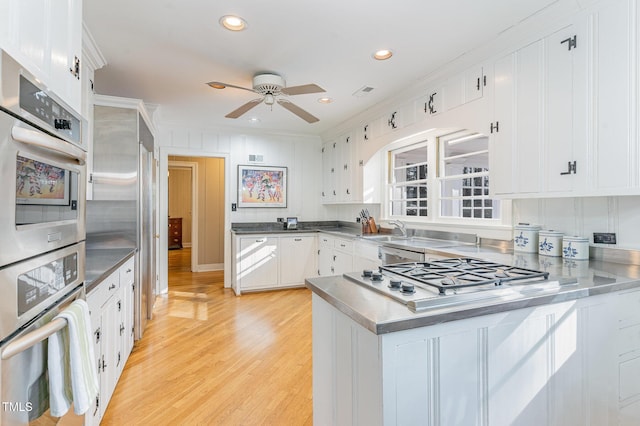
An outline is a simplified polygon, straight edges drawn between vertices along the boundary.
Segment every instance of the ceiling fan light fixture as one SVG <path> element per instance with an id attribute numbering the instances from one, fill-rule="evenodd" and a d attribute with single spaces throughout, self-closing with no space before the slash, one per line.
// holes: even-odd
<path id="1" fill-rule="evenodd" d="M 393 56 L 393 52 L 391 50 L 387 49 L 382 49 L 373 53 L 373 58 L 377 60 L 386 60 L 392 57 Z"/>
<path id="2" fill-rule="evenodd" d="M 264 103 L 267 105 L 273 105 L 275 101 L 274 95 L 270 93 L 268 93 L 264 95 Z"/>
<path id="3" fill-rule="evenodd" d="M 234 15 L 225 15 L 220 18 L 219 23 L 225 28 L 231 31 L 241 31 L 247 28 L 247 22 L 242 18 L 238 16 Z"/>

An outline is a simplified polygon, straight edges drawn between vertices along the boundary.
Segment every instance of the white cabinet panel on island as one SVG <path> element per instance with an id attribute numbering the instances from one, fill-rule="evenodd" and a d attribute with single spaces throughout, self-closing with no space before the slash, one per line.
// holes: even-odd
<path id="1" fill-rule="evenodd" d="M 621 360 L 616 344 L 621 297 L 616 293 L 587 297 L 573 301 L 501 312 L 421 327 L 401 330 L 377 335 L 314 293 L 313 298 L 313 374 L 314 424 L 421 425 L 463 425 L 476 424 L 499 425 L 637 424 L 640 388 L 622 375 L 639 371 L 631 354 Z M 631 302 L 625 302 L 638 308 L 637 297 Z"/>
<path id="2" fill-rule="evenodd" d="M 268 234 L 235 235 L 232 242 L 232 248 L 235 258 L 232 268 L 232 286 L 237 295 L 247 291 L 265 290 L 290 287 L 304 286 L 304 279 L 311 276 L 317 276 L 316 249 L 316 238 L 315 234 L 304 233 Z"/>

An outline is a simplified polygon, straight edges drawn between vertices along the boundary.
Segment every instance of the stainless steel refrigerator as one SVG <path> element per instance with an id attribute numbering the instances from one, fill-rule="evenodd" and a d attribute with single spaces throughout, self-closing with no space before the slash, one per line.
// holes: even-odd
<path id="1" fill-rule="evenodd" d="M 155 209 L 157 161 L 154 156 L 154 136 L 135 103 L 131 108 L 110 105 L 111 98 L 101 103 L 101 98 L 97 95 L 94 114 L 93 164 L 91 168 L 91 179 L 92 195 L 87 202 L 87 249 L 136 248 L 136 273 L 134 325 L 134 335 L 137 340 L 141 338 L 147 322 L 151 317 L 156 294 L 156 242 Z"/>

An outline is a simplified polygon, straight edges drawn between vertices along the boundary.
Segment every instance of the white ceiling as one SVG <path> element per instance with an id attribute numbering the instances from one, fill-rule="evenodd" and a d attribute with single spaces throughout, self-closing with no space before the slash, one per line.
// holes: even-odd
<path id="1" fill-rule="evenodd" d="M 96 93 L 141 99 L 149 103 L 180 106 L 165 110 L 194 116 L 194 107 L 207 124 L 259 128 L 297 133 L 320 134 L 419 81 L 449 62 L 497 37 L 500 33 L 553 2 L 549 0 L 407 0 L 400 2 L 373 0 L 310 1 L 220 0 L 84 0 L 84 21 L 108 64 L 95 73 Z M 327 105 L 318 103 L 319 94 L 299 95 L 288 99 L 320 119 L 319 123 L 309 124 L 276 104 L 272 109 L 263 103 L 237 119 L 228 119 L 223 116 L 257 96 L 253 93 L 231 88 L 216 91 L 204 84 L 213 80 L 250 88 L 253 75 L 262 71 L 274 72 L 284 76 L 288 87 L 316 82 L 334 102 Z M 241 15 L 249 24 L 244 32 L 230 32 L 219 26 L 218 19 L 225 14 Z M 372 60 L 371 53 L 382 48 L 393 49 L 394 57 L 384 62 Z M 352 94 L 365 85 L 375 88 L 367 97 L 356 97 Z M 260 118 L 258 125 L 248 121 L 250 117 Z"/>

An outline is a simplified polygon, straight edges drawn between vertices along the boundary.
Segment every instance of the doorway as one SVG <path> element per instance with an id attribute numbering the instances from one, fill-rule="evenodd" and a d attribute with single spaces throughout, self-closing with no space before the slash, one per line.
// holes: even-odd
<path id="1" fill-rule="evenodd" d="M 169 221 L 173 218 L 178 219 L 181 223 L 181 247 L 172 246 L 172 235 L 169 236 L 168 248 L 185 249 L 190 249 L 191 255 L 191 272 L 198 272 L 224 270 L 225 186 L 225 159 L 217 157 L 172 156 L 168 156 L 168 183 L 167 187 L 168 213 Z"/>

